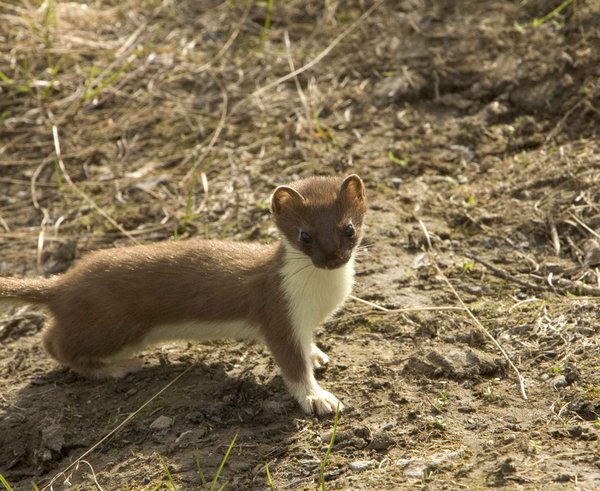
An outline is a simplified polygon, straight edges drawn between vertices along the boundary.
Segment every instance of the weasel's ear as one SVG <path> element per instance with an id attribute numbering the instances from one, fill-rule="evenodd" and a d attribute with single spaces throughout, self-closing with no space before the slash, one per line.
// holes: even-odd
<path id="1" fill-rule="evenodd" d="M 342 183 L 340 191 L 341 195 L 355 202 L 361 203 L 365 201 L 365 190 L 364 185 L 360 177 L 356 174 L 352 174 L 344 179 Z"/>
<path id="2" fill-rule="evenodd" d="M 275 190 L 271 198 L 271 209 L 274 215 L 280 214 L 283 209 L 290 207 L 299 205 L 303 203 L 304 199 L 302 195 L 292 188 L 288 186 L 278 186 Z"/>

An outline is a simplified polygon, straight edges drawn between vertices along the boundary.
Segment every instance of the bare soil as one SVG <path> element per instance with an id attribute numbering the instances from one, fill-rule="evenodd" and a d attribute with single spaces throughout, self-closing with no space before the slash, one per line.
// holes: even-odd
<path id="1" fill-rule="evenodd" d="M 266 30 L 267 3 L 206 1 L 9 2 L 0 3 L 0 275 L 53 275 L 65 270 L 89 250 L 197 236 L 268 242 L 277 239 L 267 209 L 273 187 L 307 175 L 359 173 L 366 182 L 370 204 L 365 251 L 359 257 L 355 295 L 380 307 L 353 300 L 317 333 L 318 343 L 333 361 L 317 378 L 346 403 L 325 471 L 326 489 L 483 489 L 600 489 L 600 205 L 600 3 L 593 0 L 557 1 L 276 1 Z M 230 342 L 167 345 L 146 351 L 144 370 L 117 381 L 86 380 L 56 365 L 39 346 L 45 314 L 34 307 L 2 307 L 0 322 L 0 472 L 17 490 L 48 489 L 200 489 L 199 468 L 211 481 L 231 440 L 238 435 L 218 483 L 228 489 L 268 489 L 267 463 L 275 489 L 316 489 L 321 461 L 332 434 L 333 418 L 305 417 L 287 392 L 269 353 L 261 346 Z M 525 400 L 516 374 L 491 338 L 498 342 L 524 379 Z M 458 294 L 482 326 L 460 309 Z"/>

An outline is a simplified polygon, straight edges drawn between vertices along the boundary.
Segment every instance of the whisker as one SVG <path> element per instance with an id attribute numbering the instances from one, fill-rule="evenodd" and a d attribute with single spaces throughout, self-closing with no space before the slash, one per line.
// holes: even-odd
<path id="1" fill-rule="evenodd" d="M 312 263 L 310 263 L 293 272 L 291 275 L 287 275 L 283 277 L 283 281 L 286 282 L 288 282 L 295 276 L 306 269 L 312 266 Z"/>
<path id="2" fill-rule="evenodd" d="M 316 268 L 310 272 L 305 281 L 301 292 L 301 297 L 304 297 L 304 295 L 306 288 L 309 283 L 312 276 L 315 273 L 316 269 Z"/>

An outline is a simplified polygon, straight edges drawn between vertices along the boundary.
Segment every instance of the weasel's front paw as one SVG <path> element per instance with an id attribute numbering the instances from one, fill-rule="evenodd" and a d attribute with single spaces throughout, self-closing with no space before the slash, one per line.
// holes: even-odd
<path id="1" fill-rule="evenodd" d="M 327 354 L 322 351 L 314 344 L 312 343 L 310 356 L 313 369 L 314 368 L 321 368 L 328 364 L 330 360 Z"/>
<path id="2" fill-rule="evenodd" d="M 339 412 L 343 411 L 344 405 L 331 393 L 320 388 L 316 393 L 309 394 L 303 398 L 303 400 L 299 401 L 305 412 L 310 413 L 315 413 L 318 415 L 322 415 L 334 413 L 338 407 L 339 403 Z"/>

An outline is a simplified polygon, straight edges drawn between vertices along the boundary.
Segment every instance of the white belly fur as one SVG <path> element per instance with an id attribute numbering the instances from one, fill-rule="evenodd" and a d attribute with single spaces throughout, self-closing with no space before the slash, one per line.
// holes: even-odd
<path id="1" fill-rule="evenodd" d="M 290 307 L 290 312 L 294 328 L 301 346 L 308 347 L 312 341 L 312 334 L 314 329 L 329 318 L 336 311 L 340 308 L 351 292 L 354 280 L 354 257 L 345 266 L 332 270 L 316 268 L 308 256 L 299 260 L 298 251 L 293 250 L 291 245 L 286 244 L 286 253 L 289 257 L 281 271 L 283 288 Z"/>
<path id="2" fill-rule="evenodd" d="M 245 321 L 241 321 L 218 322 L 190 322 L 178 324 L 159 326 L 153 329 L 145 338 L 144 344 L 149 345 L 178 340 L 199 341 L 204 341 L 214 339 L 258 340 L 260 337 L 259 329 Z"/>

